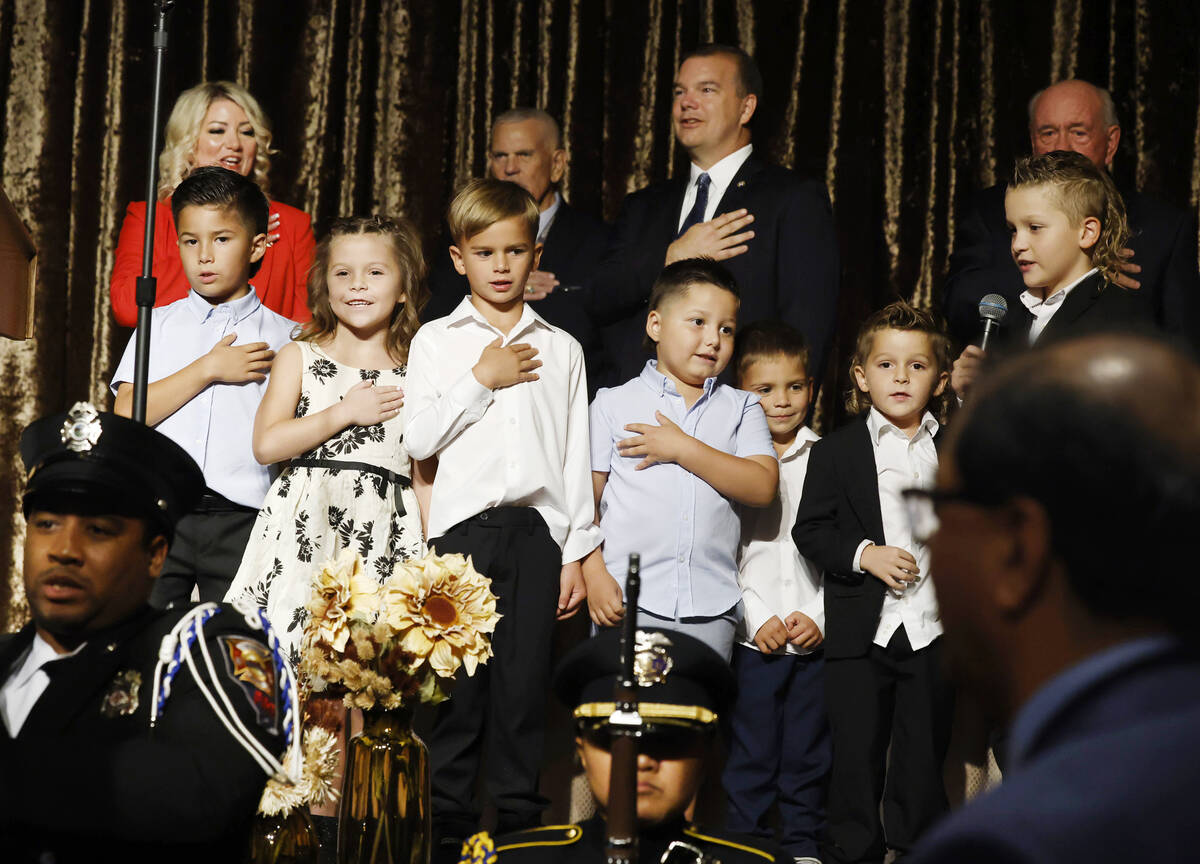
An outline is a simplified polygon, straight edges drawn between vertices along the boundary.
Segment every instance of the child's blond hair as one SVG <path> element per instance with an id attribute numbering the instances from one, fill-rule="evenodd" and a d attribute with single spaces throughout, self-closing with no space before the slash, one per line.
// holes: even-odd
<path id="1" fill-rule="evenodd" d="M 1045 186 L 1055 204 L 1068 218 L 1072 226 L 1078 226 L 1088 217 L 1097 218 L 1101 225 L 1098 239 L 1088 252 L 1094 266 L 1101 270 L 1108 281 L 1113 282 L 1122 272 L 1120 251 L 1127 246 L 1130 235 L 1124 202 L 1109 174 L 1096 166 L 1083 155 L 1069 151 L 1056 151 L 1025 157 L 1016 162 L 1009 188 L 1014 189 Z"/>
<path id="2" fill-rule="evenodd" d="M 536 242 L 539 224 L 539 208 L 532 196 L 524 189 L 515 183 L 488 178 L 470 180 L 459 192 L 448 207 L 447 218 L 451 237 L 456 244 L 460 244 L 497 223 L 512 218 L 522 219 L 528 227 L 530 243 Z"/>
<path id="3" fill-rule="evenodd" d="M 377 235 L 389 241 L 400 272 L 401 288 L 405 298 L 392 313 L 386 343 L 389 354 L 399 363 L 407 362 L 409 344 L 420 325 L 419 314 L 430 295 L 425 284 L 426 269 L 419 232 L 410 221 L 401 217 L 376 216 L 340 218 L 332 222 L 328 234 L 317 244 L 313 264 L 308 273 L 308 304 L 312 319 L 302 326 L 296 340 L 301 341 L 318 341 L 328 338 L 336 332 L 338 321 L 331 307 L 327 275 L 333 241 L 340 237 L 359 235 Z"/>
<path id="4" fill-rule="evenodd" d="M 865 367 L 872 349 L 875 335 L 884 330 L 914 331 L 926 334 L 930 340 L 936 374 L 949 373 L 952 361 L 949 342 L 943 322 L 931 312 L 916 308 L 906 301 L 897 300 L 871 314 L 862 325 L 857 336 L 855 351 L 850 363 L 850 378 L 853 383 L 855 367 Z M 859 414 L 869 410 L 872 404 L 869 393 L 864 392 L 852 384 L 846 402 L 847 410 L 853 414 Z M 944 422 L 948 414 L 951 400 L 949 388 L 943 388 L 943 393 L 931 397 L 928 409 L 940 422 Z"/>

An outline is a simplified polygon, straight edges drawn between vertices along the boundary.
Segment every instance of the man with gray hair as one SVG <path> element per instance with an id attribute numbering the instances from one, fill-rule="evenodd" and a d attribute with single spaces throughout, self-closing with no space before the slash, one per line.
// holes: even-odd
<path id="1" fill-rule="evenodd" d="M 558 187 L 566 171 L 567 150 L 563 149 L 559 124 L 549 113 L 533 107 L 517 107 L 500 114 L 493 123 L 488 171 L 497 179 L 514 182 L 529 192 L 540 208 L 537 242 L 545 245 L 538 269 L 531 273 L 526 286 L 525 300 L 537 302 L 536 311 L 550 323 L 569 332 L 584 348 L 590 389 L 600 373 L 596 365 L 600 360 L 599 337 L 586 308 L 583 287 L 598 267 L 607 245 L 608 229 L 603 222 L 568 205 Z M 431 263 L 430 286 L 432 297 L 421 318 L 426 321 L 449 314 L 469 290 L 466 279 L 452 268 L 449 255 L 444 251 Z"/>
<path id="2" fill-rule="evenodd" d="M 1157 326 L 1194 350 L 1200 349 L 1200 278 L 1197 271 L 1196 230 L 1191 214 L 1132 189 L 1121 189 L 1132 234 L 1123 288 L 1147 292 Z M 978 306 L 983 296 L 994 293 L 1005 297 L 1010 307 L 1019 306 L 1024 284 L 1012 258 L 1004 208 L 1005 184 L 1001 183 L 976 194 L 958 221 L 956 240 L 943 293 L 944 310 L 953 336 L 961 347 L 977 342 L 981 328 Z M 1033 95 L 1029 103 L 1029 130 L 1032 150 L 1036 155 L 1066 149 L 1083 154 L 1098 167 L 1110 171 L 1122 134 L 1110 92 L 1080 79 L 1063 80 Z"/>

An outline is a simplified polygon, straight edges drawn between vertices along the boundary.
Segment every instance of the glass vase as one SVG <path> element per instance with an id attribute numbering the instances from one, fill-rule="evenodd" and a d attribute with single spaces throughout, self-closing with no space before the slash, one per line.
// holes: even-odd
<path id="1" fill-rule="evenodd" d="M 319 846 L 315 830 L 307 809 L 299 806 L 289 814 L 271 816 L 257 815 L 251 835 L 249 861 L 253 864 L 317 864 Z"/>
<path id="2" fill-rule="evenodd" d="M 429 864 L 431 844 L 430 774 L 427 747 L 412 730 L 412 710 L 402 708 L 394 711 L 364 710 L 362 732 L 352 738 L 348 745 L 339 814 L 338 863 L 343 864 Z"/>

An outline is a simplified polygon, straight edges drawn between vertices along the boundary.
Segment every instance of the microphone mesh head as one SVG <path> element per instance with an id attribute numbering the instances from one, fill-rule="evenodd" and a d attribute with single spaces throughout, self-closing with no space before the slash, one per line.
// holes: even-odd
<path id="1" fill-rule="evenodd" d="M 978 309 L 981 319 L 985 319 L 994 321 L 998 323 L 1004 319 L 1007 313 L 1007 302 L 1002 295 L 992 293 L 983 297 L 979 304 Z"/>

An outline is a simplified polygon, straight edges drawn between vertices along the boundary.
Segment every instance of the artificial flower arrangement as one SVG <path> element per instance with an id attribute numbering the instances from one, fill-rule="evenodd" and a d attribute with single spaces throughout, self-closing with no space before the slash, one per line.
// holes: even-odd
<path id="1" fill-rule="evenodd" d="M 401 562 L 381 585 L 364 571 L 362 559 L 355 552 L 323 566 L 314 577 L 301 664 L 302 677 L 313 696 L 341 694 L 347 708 L 392 710 L 416 698 L 432 705 L 447 699 L 446 683 L 462 668 L 469 677 L 492 656 L 491 637 L 499 618 L 489 580 L 475 570 L 470 559 L 458 554 L 440 556 L 431 552 L 422 558 Z"/>
<path id="2" fill-rule="evenodd" d="M 324 698 L 341 696 L 345 708 L 393 710 L 417 700 L 435 705 L 448 697 L 447 685 L 461 667 L 469 677 L 492 656 L 491 638 L 499 618 L 489 580 L 475 570 L 470 558 L 457 554 L 440 556 L 432 552 L 419 559 L 400 562 L 382 584 L 365 572 L 360 555 L 348 552 L 322 566 L 313 577 L 300 668 L 302 687 L 311 707 Z M 267 816 L 287 815 L 300 806 L 323 804 L 337 797 L 332 781 L 340 753 L 337 736 L 317 723 L 304 723 L 302 775 L 295 785 L 269 779 L 259 810 Z"/>

